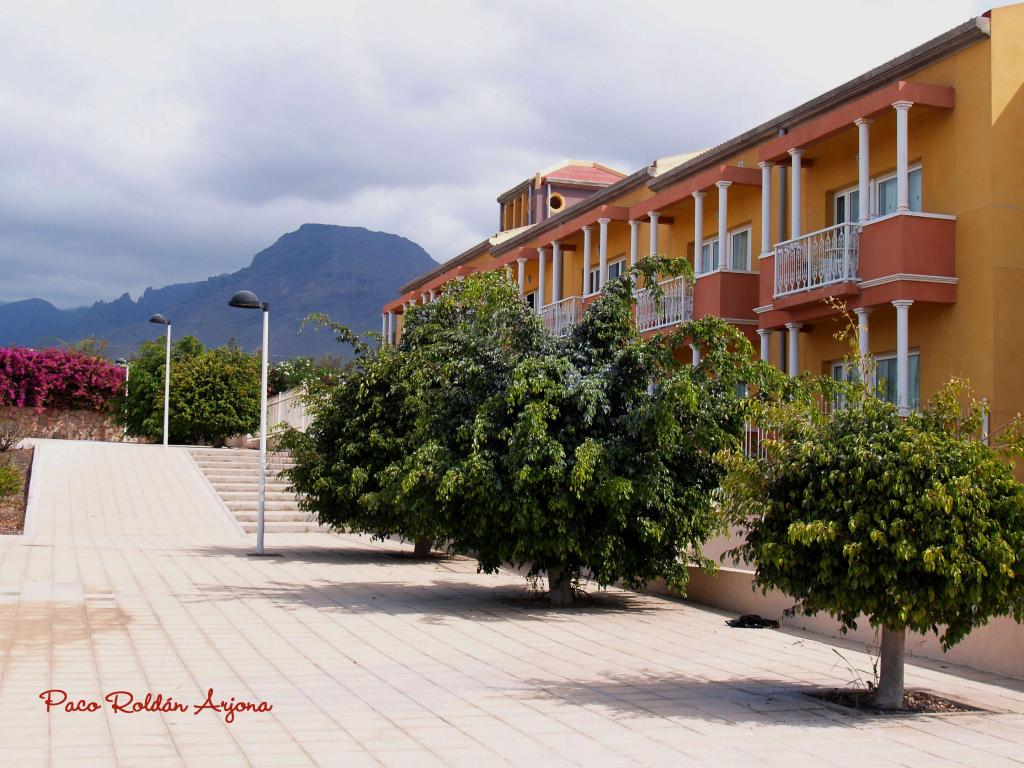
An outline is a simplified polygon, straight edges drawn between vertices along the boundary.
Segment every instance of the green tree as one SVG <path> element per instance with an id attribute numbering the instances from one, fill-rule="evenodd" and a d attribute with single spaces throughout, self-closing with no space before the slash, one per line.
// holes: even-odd
<path id="1" fill-rule="evenodd" d="M 554 605 L 571 601 L 573 581 L 587 575 L 603 586 L 620 580 L 637 587 L 659 576 L 682 588 L 690 564 L 713 567 L 700 553 L 700 545 L 721 527 L 710 497 L 722 474 L 714 452 L 735 444 L 743 422 L 737 386 L 761 377 L 766 367 L 753 362 L 749 342 L 731 326 L 710 318 L 688 324 L 670 336 L 643 339 L 633 323 L 634 279 L 613 280 L 567 337 L 553 337 L 520 298 L 515 286 L 493 272 L 452 284 L 438 301 L 408 310 L 401 345 L 358 355 L 356 368 L 316 407 L 314 423 L 304 437 L 293 433 L 286 441 L 298 461 L 291 480 L 323 521 L 378 533 L 423 531 L 477 557 L 482 570 L 492 571 L 505 562 L 526 567 L 531 575 L 547 573 Z M 684 338 L 702 340 L 708 350 L 700 367 L 679 364 L 673 354 Z M 680 263 L 651 258 L 638 271 L 651 285 L 655 271 L 668 275 L 683 268 Z"/>
<path id="2" fill-rule="evenodd" d="M 882 632 L 880 680 L 874 703 L 882 708 L 902 708 L 905 631 L 935 632 L 946 649 L 993 616 L 1011 615 L 1019 621 L 1024 617 L 1024 578 L 1019 560 L 1024 549 L 1024 488 L 1014 478 L 1011 464 L 977 438 L 983 406 L 966 398 L 964 382 L 952 381 L 920 412 L 901 419 L 896 408 L 855 385 L 841 387 L 846 407 L 823 416 L 809 397 L 762 409 L 755 417 L 777 430 L 763 459 L 753 460 L 734 453 L 727 460 L 730 471 L 723 486 L 723 503 L 745 536 L 745 543 L 732 553 L 756 565 L 756 583 L 764 589 L 776 588 L 796 599 L 793 610 L 808 614 L 824 611 L 839 620 L 844 628 L 855 628 L 861 615 Z"/>
<path id="3" fill-rule="evenodd" d="M 206 349 L 195 337 L 185 336 L 172 345 L 169 422 L 170 442 L 181 444 L 202 442 L 216 444 L 229 435 L 252 433 L 258 429 L 260 396 L 260 360 L 232 344 L 218 348 Z M 156 440 L 162 438 L 165 364 L 165 348 L 162 340 L 143 342 L 138 355 L 131 361 L 128 397 L 121 400 L 120 417 L 130 435 Z"/>

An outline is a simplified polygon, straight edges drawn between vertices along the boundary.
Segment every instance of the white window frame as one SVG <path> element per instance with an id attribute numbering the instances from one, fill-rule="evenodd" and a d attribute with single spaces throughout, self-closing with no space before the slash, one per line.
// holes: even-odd
<path id="1" fill-rule="evenodd" d="M 752 226 L 748 224 L 728 231 L 727 235 L 728 245 L 728 261 L 729 265 L 725 270 L 730 271 L 747 272 L 751 271 L 752 247 Z M 736 236 L 745 232 L 747 236 L 746 241 L 745 268 L 732 266 L 733 260 L 733 250 L 734 240 Z M 722 259 L 720 257 L 720 269 Z"/>
<path id="2" fill-rule="evenodd" d="M 608 280 L 614 279 L 620 275 L 625 271 L 625 255 L 623 254 L 608 262 L 607 266 L 609 275 Z M 591 268 L 588 277 L 587 291 L 585 291 L 584 296 L 589 296 L 598 294 L 601 290 L 591 290 L 597 285 L 600 272 L 600 264 L 598 266 Z M 612 278 L 612 268 L 621 265 L 619 274 Z"/>
<path id="3" fill-rule="evenodd" d="M 696 272 L 698 277 L 716 272 L 740 272 L 745 273 L 752 272 L 752 224 L 745 224 L 726 231 L 726 252 L 725 256 L 720 252 L 718 256 L 718 265 L 709 270 Z M 732 267 L 732 247 L 734 236 L 746 232 L 747 234 L 746 269 L 737 269 Z M 713 237 L 706 238 L 699 249 L 695 247 L 695 271 L 701 269 L 703 264 L 703 252 L 704 246 L 711 246 L 713 256 L 715 247 L 719 239 L 717 234 Z"/>
<path id="4" fill-rule="evenodd" d="M 852 217 L 852 197 L 855 192 L 858 196 L 858 208 L 860 208 L 859 193 L 859 185 L 855 185 L 833 192 L 832 218 L 833 225 L 838 225 L 837 206 L 840 199 L 845 200 L 844 206 L 846 213 L 846 219 L 844 223 L 858 223 Z M 858 209 L 858 220 L 860 216 L 860 212 Z"/>
<path id="5" fill-rule="evenodd" d="M 879 362 L 895 360 L 897 356 L 895 352 L 873 355 L 871 370 L 871 391 L 877 393 L 878 383 L 877 370 Z M 836 375 L 841 369 L 846 377 L 840 381 L 851 381 L 850 374 L 856 371 L 856 367 L 848 360 L 841 360 L 830 363 L 830 374 L 835 381 Z M 920 402 L 920 351 L 916 349 L 911 349 L 907 359 L 916 357 L 918 361 L 918 390 L 916 394 L 918 405 Z M 836 398 L 835 408 L 841 408 L 846 407 L 841 395 Z M 910 391 L 908 383 L 908 393 L 912 399 L 916 393 Z M 908 375 L 910 367 L 908 363 Z"/>
<path id="6" fill-rule="evenodd" d="M 707 239 L 702 242 L 696 253 L 697 269 L 698 275 L 710 274 L 719 270 L 721 266 L 721 254 L 718 255 L 718 266 L 713 266 L 707 270 L 703 270 L 703 251 L 705 246 L 710 247 L 710 261 L 714 262 L 714 251 L 718 243 L 718 237 L 716 236 L 713 238 Z"/>
<path id="7" fill-rule="evenodd" d="M 888 173 L 872 178 L 870 182 L 871 195 L 872 199 L 872 218 L 877 218 L 887 214 L 883 214 L 880 210 L 880 194 L 879 189 L 882 184 L 897 178 L 897 172 L 893 171 Z M 916 171 L 920 171 L 922 178 L 922 210 L 923 208 L 923 176 L 922 163 L 918 162 L 908 166 L 908 176 Z"/>
<path id="8" fill-rule="evenodd" d="M 536 299 L 537 291 L 535 290 L 523 294 L 523 298 L 527 305 L 536 310 Z"/>

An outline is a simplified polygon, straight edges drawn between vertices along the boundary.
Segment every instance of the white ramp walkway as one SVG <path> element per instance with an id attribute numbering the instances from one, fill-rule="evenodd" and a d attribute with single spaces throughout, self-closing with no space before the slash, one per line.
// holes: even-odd
<path id="1" fill-rule="evenodd" d="M 333 766 L 388 765 L 668 766 L 1017 765 L 1024 753 L 1024 697 L 1017 682 L 937 666 L 908 668 L 908 683 L 991 709 L 991 714 L 875 719 L 844 714 L 804 695 L 808 686 L 845 685 L 853 676 L 828 645 L 795 633 L 728 629 L 721 614 L 674 601 L 609 590 L 583 610 L 547 611 L 527 599 L 521 576 L 482 576 L 467 559 L 414 562 L 395 544 L 320 533 L 268 535 L 268 548 L 284 553 L 282 558 L 250 559 L 251 540 L 238 533 L 183 449 L 45 441 L 39 444 L 27 536 L 0 536 L 0 766 L 143 766 Z M 213 702 L 268 702 L 272 711 L 227 714 L 202 706 L 212 688 Z M 846 648 L 842 653 L 860 670 L 870 666 L 862 651 Z M 126 696 L 145 702 L 149 704 L 132 713 Z M 41 693 L 53 702 L 68 700 L 48 713 Z M 64 711 L 73 704 L 93 711 Z"/>

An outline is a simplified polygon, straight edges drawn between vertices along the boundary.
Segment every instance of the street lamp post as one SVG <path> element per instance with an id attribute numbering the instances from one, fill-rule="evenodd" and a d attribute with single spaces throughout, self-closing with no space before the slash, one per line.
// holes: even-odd
<path id="1" fill-rule="evenodd" d="M 264 557 L 265 501 L 267 412 L 269 322 L 269 305 L 265 302 L 260 302 L 254 292 L 243 290 L 235 293 L 229 301 L 229 306 L 247 309 L 261 309 L 263 318 L 262 333 L 261 401 L 260 412 L 259 457 L 260 469 L 258 491 L 257 526 L 257 543 L 255 555 Z"/>
<path id="2" fill-rule="evenodd" d="M 125 404 L 124 408 L 125 415 L 127 411 L 127 402 L 129 395 L 130 364 L 128 360 L 122 357 L 120 357 L 115 360 L 115 365 L 124 369 L 125 371 Z M 127 423 L 125 423 L 123 433 L 124 437 L 126 437 L 128 428 Z"/>
<path id="3" fill-rule="evenodd" d="M 170 377 L 171 353 L 171 322 L 160 314 L 155 314 L 150 318 L 149 322 L 166 326 L 166 350 L 165 373 L 164 400 L 163 431 L 163 445 L 168 447 L 169 441 L 169 399 Z"/>

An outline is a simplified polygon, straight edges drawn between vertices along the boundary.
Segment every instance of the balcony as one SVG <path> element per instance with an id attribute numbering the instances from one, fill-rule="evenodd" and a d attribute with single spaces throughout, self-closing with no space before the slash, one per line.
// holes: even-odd
<path id="1" fill-rule="evenodd" d="M 643 289 L 637 292 L 637 327 L 640 332 L 650 331 L 690 320 L 693 315 L 693 295 L 684 277 L 677 277 L 658 283 L 663 292 L 663 299 L 660 308 L 656 303 L 654 297 L 649 289 Z"/>
<path id="2" fill-rule="evenodd" d="M 582 318 L 583 310 L 582 297 L 574 296 L 544 306 L 541 310 L 541 318 L 545 326 L 553 335 L 563 335 L 569 332 L 570 328 Z"/>
<path id="3" fill-rule="evenodd" d="M 774 245 L 774 297 L 777 298 L 812 290 L 830 285 L 858 280 L 860 225 L 851 223 L 843 223 Z"/>
<path id="4" fill-rule="evenodd" d="M 956 273 L 956 217 L 949 215 L 919 212 L 897 212 L 861 223 L 835 226 L 777 245 L 761 262 L 762 274 L 759 319 L 762 327 L 777 327 L 788 322 L 806 322 L 828 316 L 833 311 L 825 300 L 833 297 L 851 307 L 872 307 L 902 299 L 935 304 L 951 304 L 956 302 L 958 279 Z"/>

